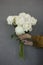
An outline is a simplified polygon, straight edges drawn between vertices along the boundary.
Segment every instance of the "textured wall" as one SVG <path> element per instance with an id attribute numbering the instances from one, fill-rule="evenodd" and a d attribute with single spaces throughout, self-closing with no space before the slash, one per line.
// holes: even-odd
<path id="1" fill-rule="evenodd" d="M 15 40 L 10 38 L 10 36 L 13 32 L 14 31 L 13 27 L 7 25 L 6 19 L 8 15 L 12 15 L 17 14 L 20 12 L 24 12 L 22 11 L 29 13 L 33 16 L 37 18 L 38 20 L 38 22 L 36 26 L 34 27 L 32 32 L 30 33 L 33 35 L 39 35 L 37 34 L 43 35 L 43 0 L 0 0 L 0 65 L 43 65 L 43 49 L 39 49 L 34 47 L 26 46 L 24 46 L 25 59 L 24 60 L 20 59 L 18 55 L 19 49 L 19 41 L 16 41 L 16 38 Z"/>

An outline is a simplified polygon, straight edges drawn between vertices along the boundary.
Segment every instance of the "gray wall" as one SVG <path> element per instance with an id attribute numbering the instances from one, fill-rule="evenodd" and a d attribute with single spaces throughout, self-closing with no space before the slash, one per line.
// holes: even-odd
<path id="1" fill-rule="evenodd" d="M 30 33 L 33 35 L 39 35 L 37 34 L 43 35 L 43 0 L 0 0 L 0 65 L 43 65 L 43 47 L 42 49 L 34 48 L 36 47 L 24 46 L 25 59 L 24 60 L 19 58 L 18 51 L 19 53 L 19 40 L 18 42 L 15 38 L 15 40 L 10 38 L 10 35 L 13 33 L 14 29 L 13 27 L 7 25 L 6 18 L 8 17 L 6 16 L 18 14 L 20 12 L 24 12 L 22 11 L 29 13 L 33 16 L 37 18 L 38 20 L 38 22 L 36 26 L 34 28 L 33 26 L 33 31 Z"/>

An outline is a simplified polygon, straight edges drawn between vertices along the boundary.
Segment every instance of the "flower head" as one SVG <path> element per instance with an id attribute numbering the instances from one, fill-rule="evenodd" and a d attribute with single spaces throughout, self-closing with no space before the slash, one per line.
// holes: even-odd
<path id="1" fill-rule="evenodd" d="M 15 16 L 8 16 L 7 18 L 7 22 L 9 25 L 13 25 L 12 24 L 14 21 Z"/>
<path id="2" fill-rule="evenodd" d="M 24 24 L 24 22 L 25 22 L 23 17 L 17 16 L 16 18 L 15 16 L 15 21 L 16 25 L 20 25 L 20 26 Z"/>
<path id="3" fill-rule="evenodd" d="M 32 32 L 32 25 L 31 24 L 26 22 L 26 23 L 23 24 L 23 27 L 24 31 L 28 32 L 29 31 L 31 30 Z"/>
<path id="4" fill-rule="evenodd" d="M 15 29 L 16 35 L 21 35 L 25 33 L 24 30 L 21 26 L 17 26 Z"/>

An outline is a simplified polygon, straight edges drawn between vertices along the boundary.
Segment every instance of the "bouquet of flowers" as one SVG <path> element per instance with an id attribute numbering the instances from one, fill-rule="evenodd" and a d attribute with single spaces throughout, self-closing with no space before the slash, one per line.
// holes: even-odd
<path id="1" fill-rule="evenodd" d="M 20 15 L 8 16 L 7 19 L 7 23 L 12 26 L 13 24 L 14 28 L 14 34 L 10 37 L 17 37 L 19 39 L 20 43 L 20 48 L 19 55 L 20 57 L 24 57 L 24 44 L 21 38 L 19 37 L 27 33 L 30 34 L 28 33 L 32 31 L 32 26 L 36 25 L 37 21 L 37 19 L 36 19 L 32 16 L 31 15 L 24 12 L 21 13 L 18 14 Z M 27 35 L 26 35 L 27 37 L 29 36 Z M 31 37 L 31 36 L 30 35 L 30 37 Z"/>

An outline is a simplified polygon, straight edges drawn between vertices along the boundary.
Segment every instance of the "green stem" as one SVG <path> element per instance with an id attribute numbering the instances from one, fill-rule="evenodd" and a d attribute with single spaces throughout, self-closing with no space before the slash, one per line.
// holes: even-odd
<path id="1" fill-rule="evenodd" d="M 20 47 L 19 56 L 22 58 L 24 58 L 24 45 L 22 41 L 20 41 Z"/>

